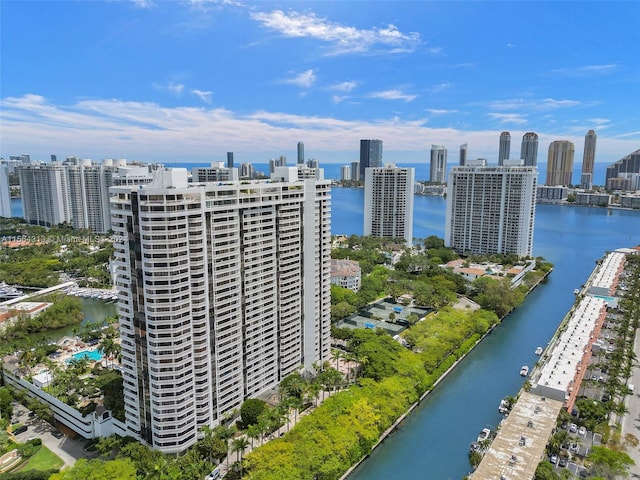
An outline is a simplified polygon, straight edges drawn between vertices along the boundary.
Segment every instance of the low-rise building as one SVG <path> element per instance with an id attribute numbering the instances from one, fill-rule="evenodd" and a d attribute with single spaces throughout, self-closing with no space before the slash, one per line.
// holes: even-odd
<path id="1" fill-rule="evenodd" d="M 610 206 L 612 197 L 610 194 L 603 193 L 599 193 L 578 192 L 576 195 L 576 205 L 594 206 L 605 207 Z"/>
<path id="2" fill-rule="evenodd" d="M 361 284 L 361 269 L 358 262 L 356 261 L 345 259 L 331 259 L 331 284 L 347 288 L 355 292 L 359 291 Z"/>

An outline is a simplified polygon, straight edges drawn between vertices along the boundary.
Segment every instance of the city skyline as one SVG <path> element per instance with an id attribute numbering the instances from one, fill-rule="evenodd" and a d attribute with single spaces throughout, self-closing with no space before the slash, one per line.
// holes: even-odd
<path id="1" fill-rule="evenodd" d="M 633 22 L 640 12 L 636 2 L 545 2 L 532 5 L 519 2 L 461 2 L 454 8 L 447 2 L 376 2 L 363 17 L 361 2 L 287 2 L 284 6 L 271 2 L 160 2 L 141 0 L 133 2 L 39 2 L 4 2 L 1 21 L 2 77 L 0 156 L 28 153 L 40 161 L 52 154 L 96 159 L 125 157 L 131 160 L 171 163 L 223 161 L 227 152 L 234 151 L 236 163 L 267 161 L 281 155 L 295 159 L 297 142 L 305 142 L 306 156 L 324 163 L 349 163 L 358 159 L 358 140 L 377 137 L 385 142 L 385 162 L 402 163 L 428 161 L 430 144 L 445 145 L 456 157 L 458 144 L 469 144 L 469 158 L 498 159 L 498 134 L 506 130 L 517 140 L 527 131 L 538 132 L 541 152 L 555 139 L 573 142 L 581 159 L 584 133 L 591 129 L 598 131 L 597 163 L 612 163 L 638 147 L 640 132 L 628 100 L 640 97 L 640 74 L 633 49 L 627 47 L 639 35 Z M 549 39 L 542 32 L 554 27 L 562 35 Z M 592 37 L 594 31 L 607 31 L 607 36 Z"/>

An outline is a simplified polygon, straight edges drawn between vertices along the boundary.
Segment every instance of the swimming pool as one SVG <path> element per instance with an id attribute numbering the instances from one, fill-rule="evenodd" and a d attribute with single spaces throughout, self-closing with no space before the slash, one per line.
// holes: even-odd
<path id="1" fill-rule="evenodd" d="M 610 303 L 614 303 L 616 300 L 616 298 L 614 297 L 602 295 L 593 295 L 594 298 L 598 298 L 603 299 L 608 302 Z"/>
<path id="2" fill-rule="evenodd" d="M 100 361 L 103 357 L 102 353 L 98 350 L 97 349 L 95 350 L 86 350 L 78 352 L 72 355 L 72 358 L 79 359 L 77 360 L 84 358 L 85 356 L 87 360 L 92 361 Z"/>

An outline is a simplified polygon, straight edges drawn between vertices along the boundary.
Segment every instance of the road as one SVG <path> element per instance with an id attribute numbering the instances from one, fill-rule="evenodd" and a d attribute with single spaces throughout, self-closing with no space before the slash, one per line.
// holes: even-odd
<path id="1" fill-rule="evenodd" d="M 622 420 L 622 428 L 621 436 L 626 448 L 626 453 L 635 461 L 635 465 L 629 469 L 629 478 L 633 478 L 640 479 L 640 442 L 636 442 L 635 446 L 625 441 L 626 435 L 631 435 L 640 441 L 640 397 L 637 387 L 632 395 L 628 395 L 625 399 L 625 404 L 627 411 Z M 631 377 L 627 383 L 640 386 L 640 366 L 635 362 L 632 372 Z M 634 351 L 640 359 L 640 336 L 637 331 L 634 343 Z"/>

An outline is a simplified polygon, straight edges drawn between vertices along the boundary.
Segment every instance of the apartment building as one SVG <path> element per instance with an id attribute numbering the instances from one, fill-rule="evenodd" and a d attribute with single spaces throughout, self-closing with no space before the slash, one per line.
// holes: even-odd
<path id="1" fill-rule="evenodd" d="M 522 256 L 531 256 L 534 233 L 537 172 L 535 167 L 506 165 L 502 166 L 474 167 L 454 167 L 448 177 L 445 225 L 445 244 L 459 251 L 481 254 L 496 253 L 512 253 Z"/>
<path id="2" fill-rule="evenodd" d="M 49 227 L 60 224 L 70 222 L 72 217 L 69 192 L 69 182 L 66 167 L 60 162 L 51 162 L 47 164 L 38 164 L 22 165 L 18 167 L 19 180 L 21 188 L 23 214 L 26 222 L 36 225 Z"/>
<path id="3" fill-rule="evenodd" d="M 180 452 L 194 444 L 203 426 L 214 426 L 241 405 L 245 398 L 257 396 L 276 386 L 286 375 L 303 368 L 309 369 L 330 357 L 331 198 L 329 181 L 299 178 L 296 167 L 277 167 L 270 181 L 253 181 L 189 184 L 185 169 L 157 170 L 150 185 L 111 187 L 112 223 L 115 237 L 115 279 L 119 294 L 118 311 L 121 333 L 126 422 L 128 433 L 154 448 L 169 453 Z"/>
<path id="4" fill-rule="evenodd" d="M 364 235 L 389 238 L 402 238 L 408 246 L 413 243 L 413 216 L 415 169 L 398 167 L 392 164 L 382 167 L 365 169 L 364 211 Z"/>
<path id="5" fill-rule="evenodd" d="M 67 222 L 75 229 L 88 229 L 97 233 L 106 233 L 110 230 L 109 187 L 113 184 L 119 168 L 126 165 L 126 159 L 105 159 L 100 164 L 87 159 L 80 159 L 76 157 L 69 157 L 63 162 L 34 163 L 18 167 L 22 198 L 24 217 L 27 222 L 48 227 Z"/>

